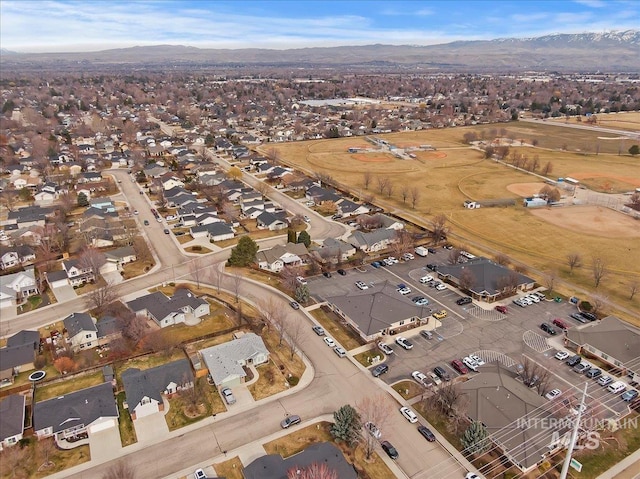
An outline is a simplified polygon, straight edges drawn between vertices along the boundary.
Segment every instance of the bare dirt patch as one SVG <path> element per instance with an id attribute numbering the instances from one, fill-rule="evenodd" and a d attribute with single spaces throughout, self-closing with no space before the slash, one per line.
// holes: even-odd
<path id="1" fill-rule="evenodd" d="M 626 190 L 635 187 L 640 187 L 640 177 L 634 176 L 613 175 L 608 173 L 588 172 L 590 173 L 575 173 L 571 176 L 584 182 L 600 180 L 600 182 L 613 184 L 614 183 L 620 183 L 624 184 Z"/>
<path id="2" fill-rule="evenodd" d="M 545 184 L 541 182 L 534 182 L 532 183 L 517 183 L 508 185 L 507 188 L 510 192 L 514 193 L 522 197 L 529 197 L 533 195 L 538 193 Z"/>
<path id="3" fill-rule="evenodd" d="M 355 160 L 365 162 L 381 163 L 388 162 L 392 162 L 393 160 L 391 157 L 377 156 L 370 154 L 356 154 L 352 156 Z"/>
<path id="4" fill-rule="evenodd" d="M 607 208 L 596 206 L 572 206 L 572 207 L 541 209 L 531 210 L 532 214 L 557 226 L 590 235 L 606 237 L 640 237 L 640 228 L 638 228 L 638 222 L 630 217 Z"/>
<path id="5" fill-rule="evenodd" d="M 419 158 L 427 160 L 442 159 L 447 158 L 447 153 L 440 151 L 418 151 L 420 152 L 415 152 L 415 153 Z"/>

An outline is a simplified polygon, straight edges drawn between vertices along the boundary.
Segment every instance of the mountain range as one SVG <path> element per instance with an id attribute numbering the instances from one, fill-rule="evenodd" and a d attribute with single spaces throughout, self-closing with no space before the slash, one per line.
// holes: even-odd
<path id="1" fill-rule="evenodd" d="M 380 44 L 360 46 L 321 47 L 280 50 L 254 48 L 240 49 L 213 49 L 176 45 L 141 46 L 92 52 L 26 54 L 2 49 L 0 57 L 3 68 L 39 68 L 86 69 L 134 65 L 138 68 L 155 68 L 165 66 L 181 66 L 187 68 L 202 68 L 219 66 L 326 67 L 357 69 L 371 68 L 455 71 L 513 71 L 536 70 L 573 71 L 640 72 L 640 29 L 600 33 L 556 34 L 532 38 L 506 38 L 484 41 L 460 41 L 430 46 Z"/>

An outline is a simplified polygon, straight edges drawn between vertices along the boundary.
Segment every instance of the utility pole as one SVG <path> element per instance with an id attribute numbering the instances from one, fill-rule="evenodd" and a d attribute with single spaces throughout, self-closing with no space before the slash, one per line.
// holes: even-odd
<path id="1" fill-rule="evenodd" d="M 560 479 L 566 479 L 571 460 L 571 456 L 573 452 L 577 436 L 583 409 L 584 409 L 584 404 L 587 391 L 588 383 L 585 382 L 583 393 L 573 429 L 571 436 L 570 443 L 568 447 L 565 459 L 561 473 Z"/>

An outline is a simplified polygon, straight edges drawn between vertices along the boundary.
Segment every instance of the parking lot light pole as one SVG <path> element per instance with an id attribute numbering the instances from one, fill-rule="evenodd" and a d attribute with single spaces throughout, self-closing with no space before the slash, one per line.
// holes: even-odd
<path id="1" fill-rule="evenodd" d="M 586 396 L 587 391 L 588 383 L 585 382 L 583 393 L 573 429 L 571 436 L 570 443 L 568 447 L 565 459 L 561 473 L 560 479 L 567 479 L 568 469 L 571 462 L 571 458 L 574 448 L 577 437 L 579 427 Z"/>

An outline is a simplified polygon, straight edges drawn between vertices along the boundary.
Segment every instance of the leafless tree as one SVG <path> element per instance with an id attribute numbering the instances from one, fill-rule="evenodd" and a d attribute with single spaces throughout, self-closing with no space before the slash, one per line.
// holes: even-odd
<path id="1" fill-rule="evenodd" d="M 2 205 L 9 211 L 13 211 L 15 206 L 18 202 L 18 195 L 15 191 L 11 190 L 4 190 L 0 195 L 0 200 Z"/>
<path id="2" fill-rule="evenodd" d="M 147 320 L 143 315 L 131 313 L 129 314 L 123 313 L 116 316 L 117 321 L 122 331 L 123 336 L 136 344 L 148 334 L 150 330 L 147 324 Z"/>
<path id="3" fill-rule="evenodd" d="M 273 326 L 279 325 L 279 320 L 282 316 L 283 311 L 282 309 L 281 302 L 277 300 L 274 297 L 270 296 L 267 298 L 263 298 L 259 300 L 257 304 L 258 306 L 260 316 L 266 325 L 268 329 Z"/>
<path id="4" fill-rule="evenodd" d="M 447 260 L 448 264 L 453 265 L 457 264 L 461 256 L 461 250 L 457 248 L 450 249 L 447 258 Z"/>
<path id="5" fill-rule="evenodd" d="M 204 266 L 202 258 L 197 257 L 190 261 L 189 265 L 189 269 L 191 274 L 196 281 L 198 291 L 200 288 L 200 282 L 202 277 L 205 272 L 204 270 Z"/>
<path id="6" fill-rule="evenodd" d="M 432 225 L 433 230 L 432 232 L 435 243 L 439 243 L 443 239 L 445 238 L 447 234 L 449 229 L 447 225 L 447 217 L 443 214 L 438 214 L 434 219 Z"/>
<path id="7" fill-rule="evenodd" d="M 505 266 L 509 265 L 511 262 L 510 258 L 505 254 L 503 253 L 498 253 L 495 257 L 495 262 L 500 265 Z"/>
<path id="8" fill-rule="evenodd" d="M 379 176 L 376 178 L 377 184 L 377 189 L 379 193 L 379 194 L 383 194 L 387 189 L 390 182 L 390 181 L 389 177 L 385 176 Z"/>
<path id="9" fill-rule="evenodd" d="M 592 271 L 594 283 L 596 290 L 598 288 L 603 278 L 607 275 L 608 271 L 606 262 L 603 258 L 599 257 L 594 257 L 592 261 Z"/>
<path id="10" fill-rule="evenodd" d="M 557 202 L 561 199 L 561 195 L 560 191 L 556 188 L 549 185 L 544 185 L 539 192 L 540 196 L 544 198 L 548 201 L 553 203 Z"/>
<path id="11" fill-rule="evenodd" d="M 47 438 L 41 441 L 38 441 L 37 446 L 37 450 L 42 461 L 41 467 L 48 468 L 54 465 L 50 460 L 50 457 L 55 448 L 54 438 Z"/>
<path id="12" fill-rule="evenodd" d="M 602 310 L 607 303 L 608 299 L 607 297 L 599 294 L 591 296 L 589 303 L 591 304 L 592 308 L 591 312 L 594 314 L 597 314 L 602 311 Z"/>
<path id="13" fill-rule="evenodd" d="M 551 161 L 547 161 L 541 171 L 542 175 L 545 176 L 553 172 L 553 163 L 552 165 Z"/>
<path id="14" fill-rule="evenodd" d="M 568 266 L 569 266 L 571 274 L 575 268 L 577 268 L 581 267 L 582 263 L 582 258 L 580 254 L 575 252 L 571 253 L 569 253 L 566 257 Z"/>
<path id="15" fill-rule="evenodd" d="M 137 475 L 134 467 L 126 460 L 119 460 L 118 462 L 110 466 L 107 471 L 103 474 L 102 479 L 136 479 Z"/>
<path id="16" fill-rule="evenodd" d="M 29 448 L 24 448 L 19 445 L 13 445 L 15 446 L 4 447 L 0 454 L 0 461 L 3 465 L 3 471 L 8 469 L 10 474 L 8 477 L 12 478 L 21 477 L 27 477 L 25 466 L 27 464 L 33 459 L 29 457 Z"/>
<path id="17" fill-rule="evenodd" d="M 407 183 L 403 184 L 400 190 L 400 195 L 404 204 L 406 204 L 407 198 L 409 197 L 410 193 L 410 188 L 405 184 Z"/>
<path id="18" fill-rule="evenodd" d="M 195 378 L 191 379 L 186 373 L 182 379 L 182 388 L 179 393 L 180 397 L 184 400 L 187 408 L 187 412 L 193 415 L 197 415 L 199 406 L 202 402 L 203 392 L 200 384 Z M 186 387 L 187 383 L 193 381 L 192 387 Z"/>
<path id="19" fill-rule="evenodd" d="M 237 272 L 235 273 L 234 273 L 232 277 L 233 281 L 233 290 L 235 302 L 239 304 L 240 302 L 240 296 L 242 284 L 242 278 Z"/>
<path id="20" fill-rule="evenodd" d="M 372 175 L 370 171 L 368 170 L 363 173 L 363 186 L 365 190 L 368 190 L 372 180 Z"/>
<path id="21" fill-rule="evenodd" d="M 363 426 L 367 423 L 372 423 L 381 431 L 383 430 L 391 413 L 391 408 L 389 403 L 383 394 L 379 394 L 374 396 L 366 396 L 356 404 L 356 409 L 360 415 Z M 374 450 L 377 440 L 369 431 L 365 430 L 363 435 L 364 443 L 364 450 L 366 459 L 370 458 Z"/>
<path id="22" fill-rule="evenodd" d="M 633 279 L 628 285 L 629 292 L 630 294 L 629 299 L 632 300 L 638 291 L 640 287 L 640 283 L 637 279 Z"/>
<path id="23" fill-rule="evenodd" d="M 464 268 L 460 275 L 459 281 L 459 285 L 462 290 L 468 290 L 475 284 L 476 280 L 475 276 L 472 271 L 468 268 Z"/>
<path id="24" fill-rule="evenodd" d="M 328 467 L 326 463 L 319 463 L 315 462 L 304 468 L 296 467 L 291 468 L 287 472 L 287 479 L 338 479 L 336 471 Z"/>
<path id="25" fill-rule="evenodd" d="M 79 257 L 79 263 L 83 268 L 90 269 L 93 274 L 97 277 L 99 273 L 100 268 L 106 263 L 106 256 L 100 251 L 94 248 L 86 247 Z"/>
<path id="26" fill-rule="evenodd" d="M 207 270 L 206 268 L 206 276 L 208 281 L 216 287 L 217 293 L 220 293 L 221 284 L 223 276 L 223 272 L 219 263 L 212 264 Z"/>
<path id="27" fill-rule="evenodd" d="M 153 257 L 151 252 L 146 242 L 142 236 L 135 236 L 133 239 L 133 247 L 136 253 L 136 256 L 138 260 L 144 263 L 153 261 Z"/>
<path id="28" fill-rule="evenodd" d="M 453 416 L 457 414 L 460 407 L 463 403 L 463 396 L 459 387 L 457 384 L 453 384 L 450 380 L 441 384 L 436 390 L 434 396 L 434 400 L 444 414 L 448 416 Z"/>
<path id="29" fill-rule="evenodd" d="M 391 244 L 391 249 L 396 256 L 401 256 L 405 253 L 409 252 L 413 247 L 413 238 L 410 232 L 404 229 L 396 230 L 395 237 L 395 242 Z"/>
<path id="30" fill-rule="evenodd" d="M 87 303 L 89 308 L 95 310 L 97 317 L 102 316 L 106 308 L 112 303 L 117 300 L 119 296 L 117 291 L 117 287 L 111 280 L 106 281 L 105 285 L 92 290 L 87 295 Z"/>
<path id="31" fill-rule="evenodd" d="M 392 195 L 394 190 L 394 184 L 390 181 L 391 180 L 387 181 L 385 188 L 385 193 L 389 199 Z"/>
<path id="32" fill-rule="evenodd" d="M 289 341 L 288 342 L 290 357 L 291 361 L 293 359 L 296 353 L 301 346 L 303 342 L 304 334 L 304 324 L 300 321 L 286 321 L 285 319 L 286 323 L 286 330 Z"/>
<path id="33" fill-rule="evenodd" d="M 409 192 L 410 196 L 411 207 L 414 209 L 416 208 L 416 205 L 420 198 L 420 191 L 418 187 L 412 187 Z"/>
<path id="34" fill-rule="evenodd" d="M 544 283 L 546 288 L 550 291 L 554 291 L 554 289 L 557 278 L 556 272 L 552 270 L 548 272 L 550 273 L 545 274 L 544 277 Z"/>
<path id="35" fill-rule="evenodd" d="M 164 357 L 169 357 L 173 348 L 173 346 L 167 337 L 164 330 L 157 330 L 148 334 L 143 338 L 142 345 L 146 351 L 151 351 L 155 353 L 163 353 Z"/>
<path id="36" fill-rule="evenodd" d="M 291 291 L 295 291 L 298 283 L 296 278 L 300 275 L 300 268 L 296 266 L 285 266 L 280 273 L 281 281 L 283 285 L 286 289 Z"/>

